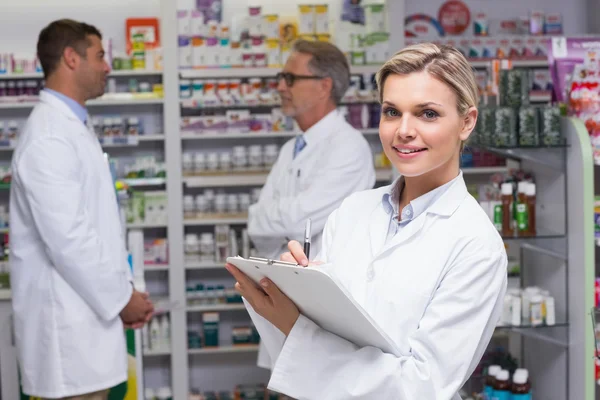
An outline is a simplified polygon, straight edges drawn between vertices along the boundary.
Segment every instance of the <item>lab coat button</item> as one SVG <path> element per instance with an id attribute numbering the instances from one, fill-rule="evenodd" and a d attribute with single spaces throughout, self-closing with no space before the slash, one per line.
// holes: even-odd
<path id="1" fill-rule="evenodd" d="M 367 271 L 367 277 L 369 282 L 373 280 L 375 275 L 375 274 L 374 270 L 372 266 L 370 266 Z"/>

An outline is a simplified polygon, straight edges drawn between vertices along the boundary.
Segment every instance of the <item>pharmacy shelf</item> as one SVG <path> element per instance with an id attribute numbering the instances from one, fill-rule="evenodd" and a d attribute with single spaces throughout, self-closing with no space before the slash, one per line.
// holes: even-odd
<path id="1" fill-rule="evenodd" d="M 537 59 L 530 59 L 510 60 L 513 68 L 541 68 L 548 67 L 548 62 L 546 58 L 541 58 Z M 493 60 L 470 60 L 470 63 L 473 68 L 485 68 L 490 66 Z"/>
<path id="2" fill-rule="evenodd" d="M 236 303 L 234 304 L 207 305 L 190 306 L 186 307 L 188 312 L 220 312 L 233 311 L 246 310 L 244 303 Z"/>
<path id="3" fill-rule="evenodd" d="M 117 106 L 124 105 L 122 106 L 131 105 L 141 105 L 164 104 L 164 98 L 124 98 L 122 99 L 103 99 L 91 100 L 86 103 L 86 105 L 93 106 Z"/>
<path id="4" fill-rule="evenodd" d="M 139 178 L 135 179 L 120 179 L 129 186 L 134 187 L 141 187 L 154 186 L 165 185 L 166 183 L 166 178 Z"/>
<path id="5" fill-rule="evenodd" d="M 248 132 L 246 133 L 188 133 L 182 134 L 181 139 L 184 140 L 203 140 L 226 139 L 246 139 L 269 138 L 282 138 L 293 137 L 297 134 L 294 132 Z"/>
<path id="6" fill-rule="evenodd" d="M 257 174 L 236 174 L 203 176 L 184 176 L 182 179 L 185 185 L 190 188 L 224 187 L 255 186 L 261 186 L 265 184 L 267 176 L 265 172 Z"/>
<path id="7" fill-rule="evenodd" d="M 127 229 L 158 229 L 167 228 L 167 224 L 160 224 L 140 223 L 129 223 L 126 225 Z"/>
<path id="8" fill-rule="evenodd" d="M 7 227 L 3 227 L 5 228 L 0 228 L 0 233 L 7 233 L 9 232 L 9 228 Z"/>
<path id="9" fill-rule="evenodd" d="M 296 136 L 297 132 L 291 132 L 287 131 L 281 132 L 263 132 L 250 132 L 242 133 L 238 132 L 234 133 L 198 133 L 190 132 L 182 134 L 181 139 L 184 140 L 203 140 L 226 139 L 246 139 L 269 138 L 287 138 Z M 371 128 L 360 130 L 365 135 L 378 135 L 378 128 Z"/>
<path id="10" fill-rule="evenodd" d="M 221 187 L 260 186 L 265 184 L 268 173 L 264 173 L 244 174 L 212 175 L 198 176 L 184 176 L 183 181 L 186 186 L 190 188 Z M 464 168 L 462 173 L 472 175 L 482 175 L 500 173 L 505 173 L 508 169 L 504 167 L 484 167 Z M 376 169 L 376 180 L 379 181 L 391 180 L 393 177 L 392 169 Z"/>
<path id="11" fill-rule="evenodd" d="M 508 172 L 508 167 L 504 166 L 500 166 L 496 167 L 473 167 L 461 168 L 462 172 L 466 175 L 491 175 L 495 174 L 500 173 L 500 174 Z"/>
<path id="12" fill-rule="evenodd" d="M 160 98 L 142 98 L 138 99 L 134 98 L 126 98 L 122 99 L 105 99 L 91 100 L 86 103 L 87 106 L 121 106 L 144 105 L 155 105 L 164 103 L 164 99 Z M 22 101 L 24 102 L 4 103 L 0 103 L 0 109 L 25 109 L 32 108 L 39 102 L 35 101 Z"/>
<path id="13" fill-rule="evenodd" d="M 143 356 L 146 357 L 153 357 L 166 356 L 170 356 L 171 354 L 171 350 L 169 349 L 155 349 L 157 350 L 149 349 L 144 349 L 143 352 Z"/>
<path id="14" fill-rule="evenodd" d="M 109 77 L 117 77 L 150 76 L 162 76 L 162 71 L 136 70 L 114 70 L 109 73 Z M 44 77 L 43 73 L 39 72 L 39 73 L 8 74 L 0 74 L 0 80 L 12 80 L 35 79 L 43 79 Z"/>
<path id="15" fill-rule="evenodd" d="M 144 264 L 144 272 L 153 272 L 164 271 L 168 271 L 170 268 L 169 264 Z"/>
<path id="16" fill-rule="evenodd" d="M 109 73 L 109 77 L 129 77 L 150 76 L 163 76 L 163 71 L 147 70 L 114 70 Z"/>
<path id="17" fill-rule="evenodd" d="M 40 73 L 26 73 L 4 74 L 0 74 L 0 80 L 10 80 L 31 79 L 43 79 L 43 73 L 39 72 Z"/>
<path id="18" fill-rule="evenodd" d="M 194 69 L 180 70 L 179 74 L 181 79 L 196 79 L 219 78 L 241 78 L 264 77 L 273 77 L 279 72 L 281 72 L 282 68 L 275 68 L 267 67 L 265 68 L 249 67 L 243 68 L 214 68 Z M 364 65 L 362 66 L 350 66 L 350 74 L 374 74 L 380 69 L 381 65 Z"/>
<path id="19" fill-rule="evenodd" d="M 103 148 L 132 147 L 138 146 L 140 142 L 164 142 L 165 138 L 164 134 L 157 134 L 153 135 L 128 136 L 120 137 L 103 137 L 98 139 Z M 5 151 L 12 151 L 16 148 L 17 140 L 2 140 L 0 143 L 0 152 Z"/>
<path id="20" fill-rule="evenodd" d="M 552 98 L 552 96 L 550 92 L 539 92 L 541 93 L 532 92 L 530 95 L 529 99 L 531 103 L 535 103 L 550 102 Z"/>
<path id="21" fill-rule="evenodd" d="M 188 349 L 188 354 L 193 355 L 223 354 L 230 353 L 250 353 L 257 352 L 259 347 L 258 345 L 238 345 L 234 346 L 225 346 L 210 348 Z"/>
<path id="22" fill-rule="evenodd" d="M 112 136 L 98 138 L 100 142 L 103 147 L 126 147 L 137 146 L 141 142 L 164 142 L 165 138 L 165 134 L 156 134 L 152 135 L 136 135 L 118 136 L 110 137 Z"/>
<path id="23" fill-rule="evenodd" d="M 223 262 L 219 262 L 213 261 L 211 262 L 196 262 L 198 263 L 189 262 L 185 264 L 185 269 L 188 270 L 205 270 L 224 269 L 225 265 L 225 263 Z"/>
<path id="24" fill-rule="evenodd" d="M 207 226 L 223 224 L 234 225 L 239 225 L 246 224 L 248 220 L 247 218 L 207 218 L 203 219 L 184 219 L 184 226 Z"/>

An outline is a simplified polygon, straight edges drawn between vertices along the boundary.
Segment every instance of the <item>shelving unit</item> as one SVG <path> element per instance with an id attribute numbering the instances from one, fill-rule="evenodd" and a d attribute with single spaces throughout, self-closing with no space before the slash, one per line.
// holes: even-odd
<path id="1" fill-rule="evenodd" d="M 194 355 L 210 355 L 219 354 L 242 353 L 251 353 L 258 352 L 258 346 L 254 345 L 240 345 L 238 346 L 226 346 L 214 348 L 189 349 L 187 354 Z"/>
<path id="2" fill-rule="evenodd" d="M 132 106 L 155 105 L 163 104 L 164 99 L 158 98 L 125 98 L 121 99 L 105 99 L 91 100 L 86 103 L 87 106 Z M 0 102 L 0 109 L 26 109 L 33 108 L 37 103 L 37 101 L 22 101 L 24 102 L 6 103 Z"/>
<path id="3" fill-rule="evenodd" d="M 109 73 L 109 77 L 131 77 L 154 76 L 161 76 L 163 71 L 137 70 L 113 70 Z M 22 73 L 4 74 L 0 74 L 0 80 L 19 80 L 40 79 L 44 79 L 43 73 L 39 72 L 40 73 Z"/>
<path id="4" fill-rule="evenodd" d="M 494 149 L 510 158 L 518 160 L 523 168 L 535 171 L 536 176 L 541 178 L 538 202 L 540 221 L 547 223 L 549 230 L 531 238 L 504 238 L 520 244 L 522 251 L 540 258 L 540 266 L 534 262 L 536 271 L 524 278 L 563 288 L 566 300 L 563 317 L 555 327 L 498 327 L 498 335 L 520 335 L 526 367 L 530 368 L 540 398 L 555 398 L 556 393 L 565 394 L 564 398 L 588 400 L 590 374 L 588 370 L 589 350 L 589 317 L 582 312 L 587 306 L 590 285 L 587 267 L 589 262 L 587 236 L 582 234 L 584 222 L 591 219 L 584 203 L 586 174 L 585 151 L 579 126 L 570 119 L 565 128 L 570 146 L 560 149 Z M 155 122 L 161 127 L 155 132 L 122 142 L 106 140 L 103 146 L 107 151 L 130 155 L 147 150 L 163 153 L 167 164 L 167 178 L 125 180 L 129 185 L 139 190 L 164 186 L 168 196 L 169 216 L 167 224 L 129 224 L 126 229 L 141 229 L 150 236 L 157 231 L 168 233 L 169 265 L 145 265 L 149 284 L 154 280 L 165 286 L 163 277 L 167 275 L 168 297 L 165 303 L 186 305 L 185 285 L 190 276 L 227 276 L 222 262 L 186 263 L 184 259 L 183 237 L 186 230 L 204 230 L 221 223 L 245 225 L 247 218 L 184 220 L 182 201 L 184 191 L 211 188 L 257 187 L 264 184 L 268 172 L 231 174 L 216 176 L 182 176 L 182 151 L 186 145 L 230 147 L 228 140 L 250 142 L 262 139 L 284 140 L 292 138 L 294 134 L 289 132 L 233 133 L 197 135 L 191 132 L 180 136 L 181 101 L 178 90 L 180 79 L 273 76 L 281 69 L 267 68 L 211 69 L 184 71 L 178 70 L 176 1 L 161 0 L 161 40 L 164 45 L 164 71 L 114 71 L 110 76 L 118 79 L 145 76 L 162 80 L 165 92 L 163 99 L 104 99 L 88 102 L 92 116 L 105 111 L 112 113 L 162 110 L 163 119 Z M 236 358 L 245 354 L 254 357 L 258 346 L 225 346 L 217 348 L 187 349 L 187 334 L 188 320 L 203 312 L 220 311 L 227 318 L 244 314 L 243 305 L 233 305 L 161 307 L 158 312 L 169 314 L 172 328 L 171 348 L 145 351 L 142 357 L 170 368 L 170 382 L 175 400 L 187 400 L 195 363 L 204 359 L 222 365 L 227 362 L 217 357 L 228 355 Z M 507 172 L 509 166 L 462 169 L 466 180 L 487 180 L 491 174 Z M 391 47 L 402 48 L 404 32 L 403 18 L 390 23 Z M 35 102 L 26 102 L 18 104 L 0 104 L 0 119 L 14 111 L 25 117 Z M 532 68 L 547 67 L 547 60 L 513 60 L 513 67 Z M 568 264 L 568 274 L 548 274 L 542 268 L 556 268 L 542 257 L 552 257 L 564 270 L 560 263 Z M 389 1 L 388 16 L 404 15 L 404 2 Z M 371 74 L 377 72 L 378 66 L 352 66 L 352 74 Z M 561 197 L 577 210 L 567 218 L 559 206 Z M 379 170 L 376 177 L 383 183 L 394 178 L 391 170 Z M 0 75 L 0 79 L 41 79 L 41 74 L 9 76 Z M 377 141 L 377 128 L 362 131 L 369 141 Z M 548 102 L 551 98 L 543 94 L 532 94 L 531 102 Z M 247 370 L 264 381 L 266 373 L 248 365 Z M 486 68 L 489 61 L 474 61 L 473 68 Z M 12 145 L 3 146 L 0 142 L 0 150 L 11 151 Z M 202 387 L 210 389 L 211 381 L 202 382 Z M 550 256 L 549 252 L 566 255 L 562 258 Z M 584 178 L 579 184 L 575 177 Z"/>
<path id="5" fill-rule="evenodd" d="M 219 219 L 184 219 L 182 201 L 184 192 L 194 192 L 207 188 L 228 190 L 243 187 L 259 187 L 265 183 L 268 171 L 258 172 L 232 172 L 220 175 L 186 176 L 182 174 L 182 153 L 188 146 L 225 148 L 241 141 L 251 144 L 254 140 L 289 140 L 295 135 L 291 132 L 226 133 L 210 134 L 178 131 L 181 114 L 192 115 L 191 102 L 179 99 L 179 79 L 202 79 L 272 77 L 281 69 L 271 68 L 246 68 L 178 70 L 177 49 L 166 45 L 164 57 L 165 113 L 166 138 L 165 142 L 167 165 L 169 209 L 169 250 L 171 267 L 169 271 L 169 291 L 171 300 L 185 305 L 185 283 L 191 277 L 228 277 L 221 262 L 184 262 L 183 233 L 192 230 L 205 231 L 217 223 L 246 224 L 246 218 Z M 568 239 L 576 228 L 566 224 L 563 208 L 559 213 L 556 199 L 559 193 L 572 204 L 582 191 L 567 194 L 564 190 L 565 170 L 558 168 L 560 178 L 543 178 L 549 174 L 538 169 L 554 162 L 553 153 L 562 154 L 563 160 L 571 160 L 571 147 L 558 149 L 501 149 L 497 151 L 524 168 L 532 170 L 541 177 L 538 200 L 540 220 L 548 219 L 549 229 L 545 231 L 542 225 L 539 236 L 527 238 L 505 238 L 519 245 L 524 249 L 530 245 L 546 250 L 566 249 Z M 573 387 L 585 387 L 588 382 L 566 371 L 578 370 L 577 366 L 585 364 L 572 344 L 562 336 L 564 332 L 572 338 L 579 336 L 584 341 L 583 319 L 573 319 L 574 307 L 565 319 L 553 327 L 499 327 L 495 336 L 518 337 L 524 342 L 541 343 L 558 348 L 560 366 L 545 371 L 541 365 L 527 365 L 535 353 L 528 353 L 525 366 L 532 369 L 532 376 L 538 386 L 553 379 L 564 382 L 564 393 L 574 394 L 566 398 L 581 398 Z M 175 400 L 186 399 L 192 378 L 190 371 L 197 368 L 197 355 L 211 355 L 215 357 L 231 353 L 252 353 L 257 351 L 257 347 L 231 347 L 187 349 L 187 335 L 188 317 L 210 311 L 222 311 L 222 316 L 227 318 L 236 313 L 245 313 L 239 304 L 226 309 L 209 306 L 191 306 L 170 310 L 172 328 L 171 379 Z M 161 25 L 163 43 L 175 43 L 177 35 L 176 6 L 163 0 Z M 507 166 L 463 169 L 466 181 L 486 182 L 492 174 L 508 172 L 510 162 Z M 402 48 L 404 28 L 402 21 L 394 21 L 390 35 L 396 41 L 391 45 L 396 48 Z M 517 68 L 547 68 L 547 60 L 531 60 L 513 60 L 512 65 Z M 402 2 L 388 2 L 389 15 L 404 15 Z M 352 67 L 352 74 L 370 74 L 378 71 L 376 66 Z M 531 102 L 550 102 L 550 97 L 544 93 L 532 93 Z M 378 179 L 385 183 L 394 177 L 391 170 L 378 171 Z M 369 141 L 377 139 L 378 129 L 362 131 Z M 473 68 L 487 68 L 490 61 L 473 61 Z M 576 294 L 570 287 L 568 293 L 570 308 L 574 302 L 570 297 L 585 295 L 580 291 Z M 209 381 L 192 383 L 205 388 L 214 388 Z M 251 366 L 246 366 L 247 372 L 263 376 Z M 552 354 L 552 350 L 543 349 L 544 354 Z M 577 136 L 568 133 L 569 141 Z M 546 359 L 551 366 L 556 361 Z M 562 357 L 562 353 L 569 353 L 569 357 Z M 547 183 L 548 190 L 540 189 Z M 227 362 L 219 358 L 219 363 Z"/>

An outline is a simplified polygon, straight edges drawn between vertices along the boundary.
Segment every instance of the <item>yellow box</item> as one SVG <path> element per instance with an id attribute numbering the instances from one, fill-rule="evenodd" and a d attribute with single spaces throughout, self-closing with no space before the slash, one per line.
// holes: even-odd
<path id="1" fill-rule="evenodd" d="M 267 63 L 269 67 L 281 67 L 282 64 L 281 59 L 281 51 L 280 44 L 278 39 L 266 39 L 266 43 Z"/>
<path id="2" fill-rule="evenodd" d="M 315 6 L 311 5 L 298 5 L 299 15 L 299 35 L 311 34 L 315 34 Z"/>
<path id="3" fill-rule="evenodd" d="M 324 4 L 325 5 L 315 5 L 315 19 L 314 28 L 316 34 L 330 34 L 329 22 L 328 5 Z"/>

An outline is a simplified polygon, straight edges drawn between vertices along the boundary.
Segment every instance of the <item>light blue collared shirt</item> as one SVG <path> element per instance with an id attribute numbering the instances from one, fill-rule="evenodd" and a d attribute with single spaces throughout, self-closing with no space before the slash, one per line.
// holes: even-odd
<path id="1" fill-rule="evenodd" d="M 58 92 L 51 89 L 45 88 L 44 91 L 53 95 L 65 103 L 84 124 L 85 125 L 87 121 L 88 115 L 86 108 L 71 98 L 63 94 Z"/>
<path id="2" fill-rule="evenodd" d="M 386 244 L 404 227 L 411 221 L 424 212 L 441 197 L 454 182 L 462 176 L 462 170 L 458 176 L 445 184 L 413 200 L 403 208 L 400 220 L 399 219 L 399 201 L 400 195 L 404 187 L 404 178 L 400 177 L 392 186 L 391 191 L 383 195 L 382 201 L 383 209 L 391 216 L 386 239 Z"/>

